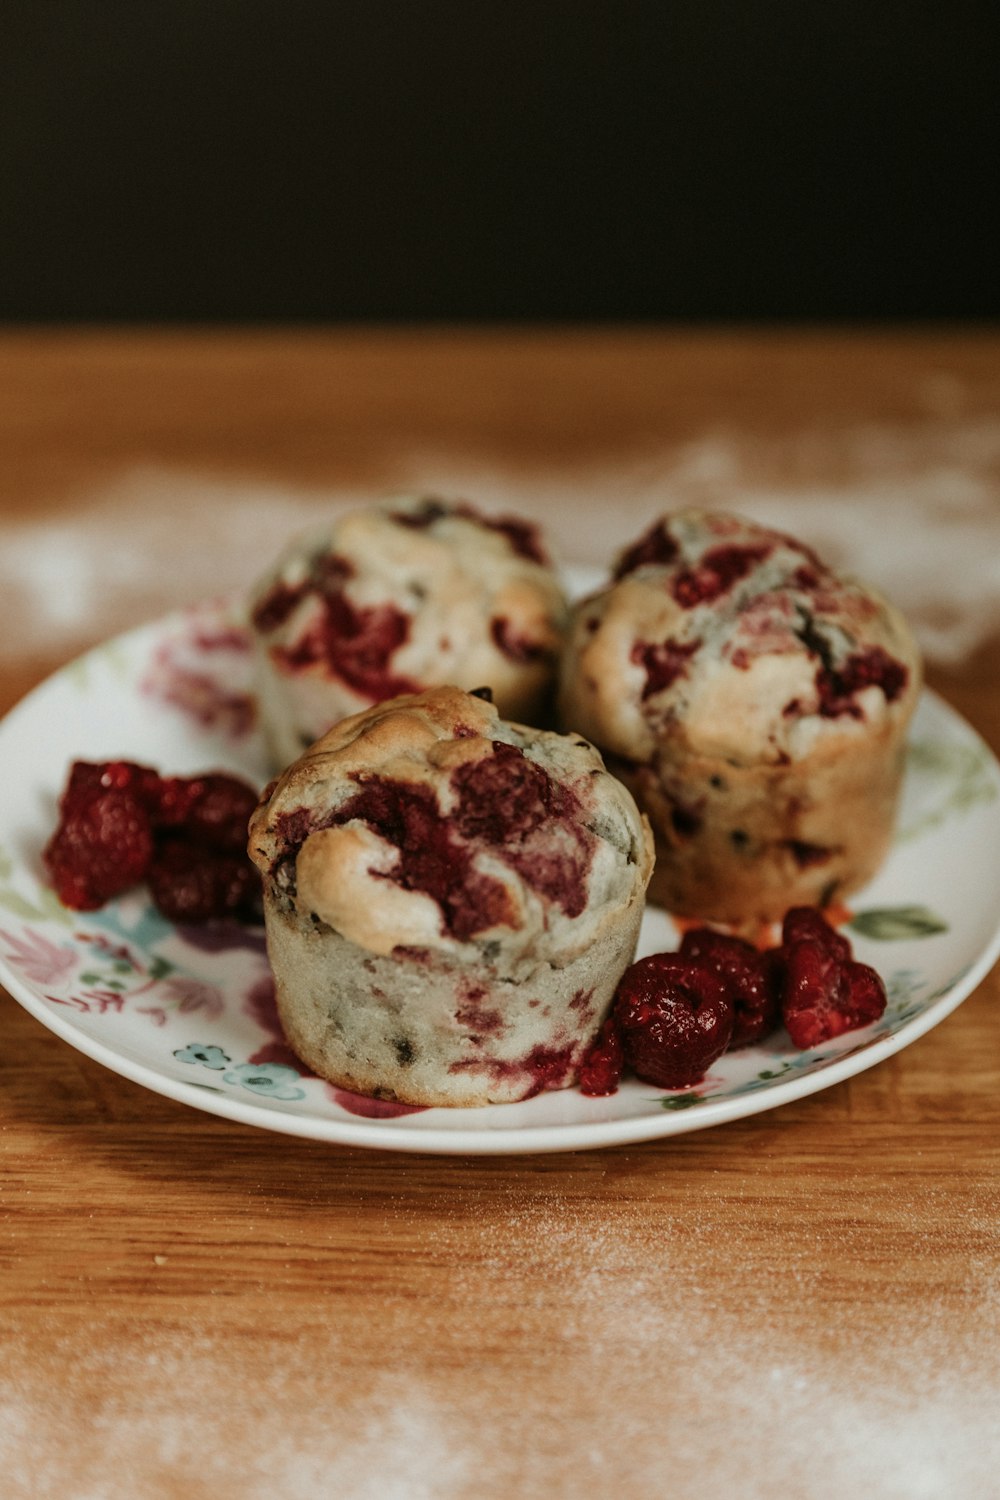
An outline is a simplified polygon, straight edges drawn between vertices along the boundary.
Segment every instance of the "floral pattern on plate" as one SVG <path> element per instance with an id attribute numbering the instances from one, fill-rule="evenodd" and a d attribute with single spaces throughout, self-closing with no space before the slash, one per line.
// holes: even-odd
<path id="1" fill-rule="evenodd" d="M 0 971 L 17 999 L 54 1032 L 120 1074 L 195 1107 L 286 1133 L 371 1146 L 454 1154 L 578 1149 L 666 1135 L 740 1118 L 831 1085 L 901 1049 L 945 1017 L 988 971 L 1000 949 L 997 912 L 1000 907 L 1000 766 L 974 732 L 938 698 L 925 693 L 914 725 L 896 844 L 881 873 L 843 915 L 858 956 L 886 977 L 890 1002 L 880 1022 L 808 1052 L 797 1052 L 782 1031 L 758 1046 L 727 1053 L 695 1089 L 667 1093 L 631 1080 L 609 1099 L 587 1099 L 576 1090 L 547 1093 L 521 1104 L 474 1110 L 418 1110 L 341 1091 L 312 1076 L 289 1050 L 280 1030 L 261 931 L 224 924 L 201 929 L 176 927 L 162 919 L 140 889 L 94 913 L 66 912 L 45 884 L 39 854 L 54 824 L 56 800 L 71 759 L 127 756 L 179 775 L 220 768 L 263 784 L 271 773 L 255 715 L 251 656 L 242 620 L 221 603 L 174 615 L 102 646 L 46 681 L 0 725 L 0 774 L 18 794 L 0 817 Z M 678 932 L 667 914 L 650 907 L 644 919 L 639 954 L 676 946 Z"/>

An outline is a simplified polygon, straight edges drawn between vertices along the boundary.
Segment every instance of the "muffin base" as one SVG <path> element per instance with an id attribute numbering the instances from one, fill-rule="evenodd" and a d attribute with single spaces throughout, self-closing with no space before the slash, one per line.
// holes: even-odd
<path id="1" fill-rule="evenodd" d="M 644 905 L 641 891 L 588 949 L 560 968 L 547 963 L 526 966 L 515 975 L 503 974 L 484 961 L 474 966 L 439 950 L 396 950 L 388 957 L 370 953 L 326 926 L 301 915 L 275 892 L 265 890 L 265 919 L 279 1014 L 290 1046 L 316 1074 L 341 1088 L 410 1105 L 472 1107 L 521 1101 L 543 1090 L 565 1088 L 576 1082 L 583 1056 L 609 1010 L 620 977 L 634 956 Z"/>
<path id="2" fill-rule="evenodd" d="M 611 766 L 629 788 L 653 825 L 656 859 L 648 894 L 650 901 L 680 915 L 737 925 L 780 920 L 790 907 L 801 904 L 826 905 L 863 885 L 880 868 L 891 843 L 904 766 L 904 727 L 894 725 L 860 745 L 824 747 L 823 752 L 790 764 L 741 767 L 708 756 L 676 761 L 662 755 L 654 766 Z"/>

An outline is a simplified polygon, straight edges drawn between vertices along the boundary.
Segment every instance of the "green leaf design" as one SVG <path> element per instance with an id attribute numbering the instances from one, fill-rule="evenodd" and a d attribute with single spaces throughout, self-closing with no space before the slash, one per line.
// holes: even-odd
<path id="1" fill-rule="evenodd" d="M 700 1096 L 695 1094 L 674 1094 L 663 1098 L 659 1101 L 662 1108 L 675 1111 L 685 1109 L 699 1104 L 703 1101 Z"/>
<path id="2" fill-rule="evenodd" d="M 6 887 L 0 889 L 0 906 L 14 915 L 29 920 L 37 920 L 45 916 L 43 912 L 12 888 Z"/>
<path id="3" fill-rule="evenodd" d="M 891 975 L 885 976 L 885 980 L 890 1004 L 899 1009 L 927 986 L 927 982 L 920 971 L 911 969 L 895 970 Z"/>
<path id="4" fill-rule="evenodd" d="M 48 919 L 72 926 L 74 921 L 72 914 L 65 908 L 52 888 L 43 883 L 36 884 L 32 882 L 33 896 L 31 900 L 8 884 L 0 886 L 0 906 L 13 914 L 29 920 Z M 0 881 L 9 881 L 14 872 L 14 861 L 5 848 L 0 847 Z"/>
<path id="5" fill-rule="evenodd" d="M 859 935 L 879 941 L 893 941 L 927 937 L 948 931 L 948 924 L 925 906 L 918 905 L 896 907 L 872 908 L 855 914 L 847 925 Z"/>
<path id="6" fill-rule="evenodd" d="M 52 920 L 58 921 L 69 926 L 74 926 L 74 919 L 72 914 L 62 903 L 53 890 L 46 886 L 39 886 L 37 892 L 37 898 L 45 916 Z"/>
<path id="7" fill-rule="evenodd" d="M 149 977 L 154 980 L 158 980 L 173 972 L 175 966 L 160 955 L 156 955 L 149 967 L 148 972 Z"/>
<path id="8" fill-rule="evenodd" d="M 89 681 L 88 658 L 84 655 L 69 663 L 63 670 L 63 675 L 80 691 L 86 691 Z"/>
<path id="9" fill-rule="evenodd" d="M 897 842 L 908 842 L 945 821 L 954 814 L 966 812 L 970 808 L 996 800 L 1000 793 L 994 773 L 991 753 L 983 743 L 965 744 L 931 741 L 915 741 L 909 745 L 907 752 L 908 767 L 921 781 L 928 804 L 909 824 L 897 833 Z"/>

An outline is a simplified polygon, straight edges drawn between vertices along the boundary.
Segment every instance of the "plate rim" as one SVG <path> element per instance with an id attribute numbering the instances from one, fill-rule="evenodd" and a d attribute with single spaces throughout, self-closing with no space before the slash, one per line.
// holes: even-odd
<path id="1" fill-rule="evenodd" d="M 606 1148 L 691 1133 L 774 1110 L 867 1071 L 921 1038 L 950 1015 L 984 980 L 1000 958 L 1000 909 L 990 938 L 955 982 L 894 1032 L 840 1058 L 834 1058 L 807 1073 L 777 1079 L 749 1093 L 703 1101 L 697 1109 L 643 1114 L 620 1119 L 434 1132 L 385 1119 L 377 1123 L 288 1112 L 173 1077 L 87 1033 L 57 1012 L 30 988 L 0 954 L 0 981 L 15 1000 L 49 1031 L 87 1057 L 141 1087 L 202 1112 L 275 1133 L 324 1144 L 338 1144 L 413 1154 L 460 1156 L 541 1154 Z M 0 720 L 0 748 L 11 722 L 22 718 L 58 679 L 111 646 L 126 648 L 175 626 L 193 613 L 189 608 L 171 611 L 101 642 L 55 669 L 25 694 Z M 946 700 L 925 685 L 920 696 L 986 752 L 994 778 L 1000 786 L 1000 761 L 982 735 Z M 231 608 L 230 600 L 207 600 L 193 609 Z"/>
<path id="2" fill-rule="evenodd" d="M 378 1125 L 285 1112 L 175 1079 L 108 1046 L 54 1013 L 0 959 L 0 977 L 11 996 L 50 1032 L 99 1064 L 154 1093 L 211 1114 L 265 1130 L 325 1144 L 340 1144 L 410 1153 L 454 1156 L 544 1154 L 606 1148 L 691 1133 L 766 1112 L 829 1088 L 874 1067 L 921 1038 L 950 1015 L 979 985 L 1000 958 L 1000 923 L 989 944 L 953 986 L 895 1032 L 856 1052 L 795 1077 L 779 1079 L 752 1093 L 705 1102 L 697 1109 L 629 1117 L 624 1119 L 464 1132 L 459 1130 L 433 1133 L 383 1120 Z"/>

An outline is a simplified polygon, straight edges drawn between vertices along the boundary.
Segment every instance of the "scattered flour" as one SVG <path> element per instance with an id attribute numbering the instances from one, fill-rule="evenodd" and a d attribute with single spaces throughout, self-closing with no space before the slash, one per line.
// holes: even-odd
<path id="1" fill-rule="evenodd" d="M 689 503 L 731 508 L 803 536 L 837 565 L 882 586 L 911 617 L 930 657 L 954 664 L 1000 627 L 1000 422 L 955 420 L 929 421 L 917 429 L 859 428 L 835 435 L 805 432 L 781 445 L 724 433 L 708 434 L 666 454 L 623 457 L 618 464 L 576 472 L 501 472 L 433 454 L 413 455 L 404 487 L 467 496 L 491 509 L 512 509 L 542 518 L 558 555 L 565 560 L 602 565 L 659 512 Z M 110 491 L 79 499 L 68 515 L 7 524 L 0 533 L 0 620 L 17 628 L 0 630 L 0 654 L 55 654 L 173 608 L 248 586 L 291 536 L 373 496 L 357 492 L 323 491 L 157 470 L 123 473 Z"/>
<path id="2" fill-rule="evenodd" d="M 364 1207 L 363 1237 L 345 1215 L 338 1240 L 363 1245 L 352 1265 L 329 1261 L 325 1296 L 316 1270 L 328 1219 L 305 1233 L 309 1295 L 280 1297 L 288 1326 L 248 1327 L 238 1284 L 221 1297 L 186 1298 L 173 1326 L 143 1320 L 142 1301 L 92 1322 L 85 1293 L 59 1324 L 8 1316 L 0 1332 L 0 1470 L 4 1500 L 451 1500 L 622 1494 L 686 1500 L 843 1500 L 996 1500 L 1000 1484 L 1000 1202 L 947 1196 L 956 1227 L 944 1246 L 925 1232 L 928 1186 L 897 1187 L 887 1198 L 824 1205 L 815 1177 L 799 1205 L 777 1204 L 773 1222 L 746 1222 L 735 1176 L 699 1193 L 665 1161 L 663 1177 L 570 1193 L 581 1174 L 519 1171 L 520 1190 L 486 1168 L 437 1198 L 438 1217 L 406 1192 Z M 543 517 L 562 557 L 600 563 L 660 510 L 691 503 L 730 507 L 803 535 L 843 567 L 877 581 L 910 613 L 930 654 L 955 662 L 1000 627 L 1000 424 L 941 419 L 920 434 L 863 428 L 837 438 L 802 433 L 797 463 L 732 434 L 709 434 L 683 449 L 577 475 L 499 473 L 424 454 L 412 463 L 416 484 Z M 56 654 L 186 602 L 244 587 L 293 532 L 365 498 L 143 470 L 56 520 L 5 525 L 0 535 L 0 632 L 0 652 Z M 386 1233 L 413 1246 L 403 1283 L 387 1287 L 377 1327 L 351 1289 L 378 1272 L 377 1246 Z M 898 1247 L 897 1284 L 869 1264 L 866 1224 Z M 172 1246 L 154 1274 L 171 1275 L 183 1250 Z M 843 1268 L 833 1282 L 817 1278 L 819 1261 Z M 888 1291 L 873 1309 L 872 1283 Z"/>
<path id="3" fill-rule="evenodd" d="M 947 1247 L 925 1242 L 926 1188 L 917 1187 L 865 1210 L 898 1245 L 898 1291 L 862 1312 L 856 1294 L 868 1247 L 862 1200 L 849 1199 L 809 1226 L 793 1208 L 779 1224 L 744 1224 L 737 1195 L 645 1179 L 630 1195 L 562 1192 L 557 1181 L 524 1174 L 520 1191 L 486 1172 L 475 1187 L 468 1179 L 437 1223 L 415 1197 L 384 1198 L 364 1212 L 373 1248 L 386 1233 L 414 1250 L 401 1281 L 388 1288 L 376 1328 L 339 1288 L 332 1261 L 328 1297 L 304 1300 L 299 1320 L 265 1334 L 240 1322 L 237 1296 L 211 1301 L 187 1325 L 145 1334 L 141 1311 L 90 1328 L 83 1308 L 75 1326 L 34 1330 L 31 1344 L 10 1327 L 0 1383 L 0 1462 L 5 1500 L 170 1500 L 176 1495 L 221 1500 L 472 1500 L 629 1493 L 683 1500 L 838 1500 L 855 1492 L 877 1500 L 994 1500 L 1000 1460 L 1000 1242 L 996 1202 L 966 1198 Z M 347 1279 L 378 1274 L 378 1257 L 365 1251 Z M 816 1264 L 819 1247 L 842 1270 L 820 1282 Z"/>

